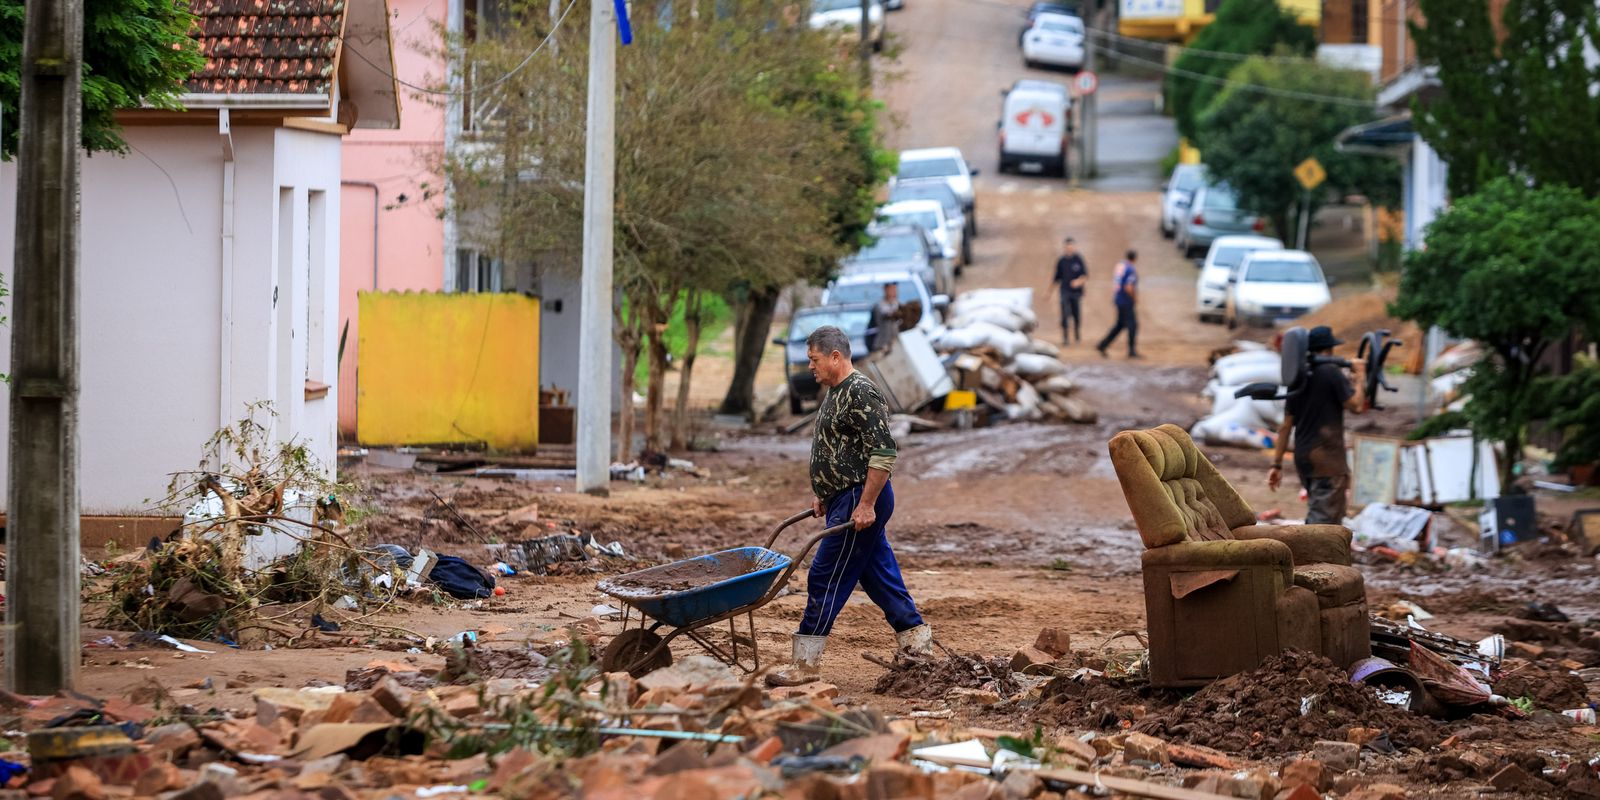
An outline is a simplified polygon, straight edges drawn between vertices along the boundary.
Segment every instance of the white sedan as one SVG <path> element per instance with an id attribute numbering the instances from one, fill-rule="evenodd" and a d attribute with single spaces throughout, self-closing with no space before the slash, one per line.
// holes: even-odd
<path id="1" fill-rule="evenodd" d="M 814 30 L 837 29 L 847 38 L 858 37 L 862 18 L 860 0 L 813 0 L 808 26 Z M 878 0 L 871 0 L 867 13 L 868 36 L 874 50 L 881 50 L 884 43 L 884 5 Z"/>
<path id="2" fill-rule="evenodd" d="M 1022 48 L 1023 59 L 1027 66 L 1046 65 L 1076 70 L 1082 68 L 1087 47 L 1084 23 L 1081 18 L 1062 14 L 1048 14 L 1040 14 L 1034 21 L 1032 27 L 1023 35 Z"/>

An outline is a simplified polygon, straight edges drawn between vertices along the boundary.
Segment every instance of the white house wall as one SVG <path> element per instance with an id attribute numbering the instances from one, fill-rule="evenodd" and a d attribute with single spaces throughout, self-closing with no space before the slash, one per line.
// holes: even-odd
<path id="1" fill-rule="evenodd" d="M 337 301 L 339 138 L 331 135 L 266 127 L 234 126 L 234 239 L 230 307 L 223 313 L 223 151 L 216 126 L 127 127 L 125 134 L 134 151 L 123 157 L 101 154 L 82 160 L 80 320 L 81 388 L 79 418 L 81 508 L 85 514 L 152 513 L 148 501 L 163 497 L 172 472 L 196 468 L 205 442 L 219 427 L 237 421 L 251 400 L 278 401 L 280 436 L 299 435 L 331 472 L 334 456 L 334 395 L 306 402 L 302 385 L 307 374 L 305 347 L 291 347 L 282 360 L 295 390 L 279 377 L 278 324 L 272 293 L 279 274 L 279 189 L 291 187 L 289 241 L 297 243 L 286 273 L 301 289 L 289 343 L 306 342 L 307 278 L 313 244 L 322 255 L 321 314 L 310 328 L 321 348 L 314 348 L 313 379 L 335 384 L 333 315 Z M 0 273 L 12 284 L 17 165 L 0 164 Z M 317 244 L 306 216 L 312 191 L 322 192 L 319 208 L 326 215 Z M 8 369 L 12 329 L 0 327 L 0 370 Z M 5 425 L 0 427 L 0 481 L 5 481 L 9 446 Z M 231 359 L 222 359 L 223 319 L 231 319 Z M 229 398 L 222 397 L 224 363 L 229 366 Z M 0 390 L 0 415 L 9 415 L 8 397 Z"/>

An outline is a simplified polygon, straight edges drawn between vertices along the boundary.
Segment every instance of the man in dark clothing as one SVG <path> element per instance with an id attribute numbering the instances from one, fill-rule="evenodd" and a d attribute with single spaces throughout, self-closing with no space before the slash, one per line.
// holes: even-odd
<path id="1" fill-rule="evenodd" d="M 1365 397 L 1356 392 L 1341 366 L 1324 362 L 1313 368 L 1303 388 L 1286 401 L 1285 416 L 1275 444 L 1273 464 L 1268 474 L 1268 487 L 1275 492 L 1281 484 L 1283 459 L 1292 430 L 1294 443 L 1294 463 L 1301 482 L 1307 493 L 1308 511 L 1306 519 L 1307 524 L 1342 524 L 1346 513 L 1349 474 L 1344 437 L 1344 410 L 1359 414 L 1365 410 Z M 1334 347 L 1342 343 L 1327 326 L 1318 326 L 1309 331 L 1307 346 L 1312 356 L 1331 356 Z"/>
<path id="2" fill-rule="evenodd" d="M 1136 308 L 1138 277 L 1135 265 L 1137 257 L 1136 250 L 1127 250 L 1125 261 L 1119 262 L 1114 273 L 1114 301 L 1117 315 L 1115 324 L 1096 347 L 1102 357 L 1107 357 L 1107 349 L 1119 334 L 1126 330 L 1127 336 L 1129 358 L 1140 358 L 1136 346 L 1136 339 L 1138 327 Z"/>
<path id="3" fill-rule="evenodd" d="M 899 338 L 901 305 L 898 299 L 898 285 L 892 281 L 884 283 L 882 299 L 874 305 L 870 317 L 870 325 L 876 330 L 868 347 L 869 352 L 890 352 Z"/>
<path id="4" fill-rule="evenodd" d="M 1070 344 L 1069 333 L 1075 334 L 1077 340 L 1081 343 L 1081 299 L 1083 295 L 1083 288 L 1087 281 L 1087 269 L 1083 258 L 1076 250 L 1074 239 L 1068 236 L 1063 243 L 1063 255 L 1057 260 L 1051 285 L 1059 285 L 1061 317 L 1064 344 Z"/>

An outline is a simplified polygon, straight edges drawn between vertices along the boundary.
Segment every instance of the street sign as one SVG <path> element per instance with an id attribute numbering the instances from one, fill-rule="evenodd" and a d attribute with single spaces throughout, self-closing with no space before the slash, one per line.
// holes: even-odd
<path id="1" fill-rule="evenodd" d="M 1293 171 L 1296 178 L 1305 190 L 1309 191 L 1314 189 L 1326 179 L 1326 173 L 1322 165 L 1313 157 L 1309 157 L 1295 167 Z"/>
<path id="2" fill-rule="evenodd" d="M 1098 84 L 1098 80 L 1097 76 L 1094 72 L 1086 70 L 1082 70 L 1073 78 L 1072 87 L 1075 94 L 1080 97 L 1090 95 L 1096 91 Z"/>

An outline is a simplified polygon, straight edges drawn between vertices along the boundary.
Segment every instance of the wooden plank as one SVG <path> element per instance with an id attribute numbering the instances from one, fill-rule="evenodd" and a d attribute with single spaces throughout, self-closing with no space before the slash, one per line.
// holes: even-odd
<path id="1" fill-rule="evenodd" d="M 1156 798 L 1160 800 L 1230 800 L 1229 796 L 1180 787 L 1157 784 L 1146 781 L 1075 769 L 1042 769 L 1033 773 L 1042 779 L 1086 786 L 1102 786 L 1108 789 L 1141 797 Z"/>

